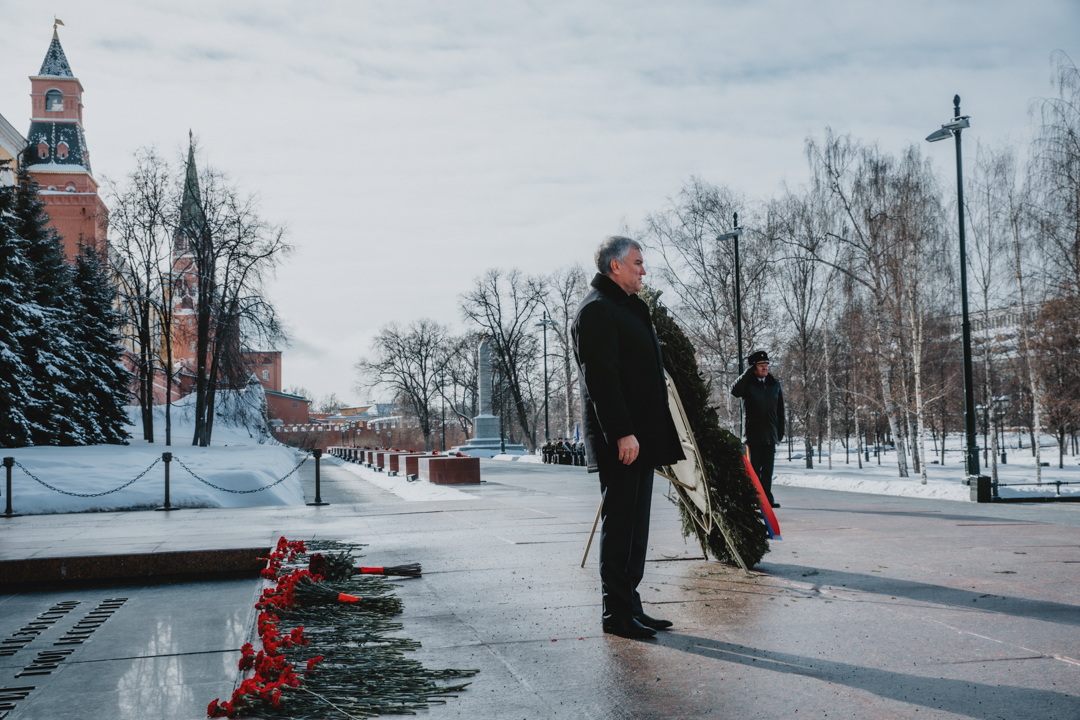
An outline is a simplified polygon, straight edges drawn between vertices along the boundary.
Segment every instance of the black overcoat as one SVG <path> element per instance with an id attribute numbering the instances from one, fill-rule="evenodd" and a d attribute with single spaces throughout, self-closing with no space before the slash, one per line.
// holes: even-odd
<path id="1" fill-rule="evenodd" d="M 639 462 L 648 466 L 668 465 L 685 458 L 670 412 L 660 346 L 652 324 L 648 305 L 636 295 L 628 295 L 610 278 L 598 273 L 591 283 L 592 289 L 578 307 L 572 329 L 572 342 L 579 373 L 585 445 L 589 472 L 595 472 L 618 462 L 617 440 L 633 434 L 640 445 Z"/>
<path id="2" fill-rule="evenodd" d="M 749 445 L 775 445 L 784 439 L 785 411 L 781 385 L 775 377 L 768 374 L 763 382 L 753 374 L 753 365 L 731 386 L 731 395 L 743 399 L 745 414 L 745 442 Z"/>

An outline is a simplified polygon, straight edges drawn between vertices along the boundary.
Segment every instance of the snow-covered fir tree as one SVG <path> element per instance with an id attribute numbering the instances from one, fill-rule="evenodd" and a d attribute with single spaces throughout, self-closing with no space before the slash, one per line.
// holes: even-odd
<path id="1" fill-rule="evenodd" d="M 116 288 L 110 281 L 107 267 L 100 254 L 93 247 L 85 246 L 75 262 L 74 275 L 78 321 L 74 338 L 77 351 L 82 355 L 85 386 L 81 390 L 80 395 L 91 411 L 88 418 L 93 424 L 86 429 L 97 436 L 87 438 L 92 443 L 125 444 L 128 436 L 125 426 L 127 418 L 124 408 L 129 395 L 130 374 L 121 364 L 122 351 L 119 341 L 120 313 L 115 310 Z"/>
<path id="2" fill-rule="evenodd" d="M 16 191 L 14 186 L 0 186 L 0 408 L 0 448 L 30 445 L 33 426 L 26 416 L 26 409 L 31 403 L 30 388 L 34 385 L 30 370 L 23 361 L 21 341 L 30 331 L 25 301 L 29 272 L 22 241 L 16 232 L 13 214 Z"/>
<path id="3" fill-rule="evenodd" d="M 26 259 L 30 268 L 28 288 L 24 302 L 29 322 L 28 331 L 21 335 L 21 354 L 35 381 L 29 389 L 30 401 L 25 412 L 32 425 L 32 445 L 80 445 L 88 443 L 88 409 L 79 396 L 78 389 L 86 386 L 85 373 L 73 343 L 76 305 L 72 269 L 65 259 L 60 239 L 55 230 L 47 225 L 48 219 L 37 191 L 37 186 L 23 165 L 19 169 L 13 216 L 15 230 L 24 243 Z"/>

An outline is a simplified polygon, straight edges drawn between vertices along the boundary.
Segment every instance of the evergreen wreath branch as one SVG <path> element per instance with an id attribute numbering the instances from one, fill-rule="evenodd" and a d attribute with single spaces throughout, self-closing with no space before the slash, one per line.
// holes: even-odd
<path id="1" fill-rule="evenodd" d="M 718 413 L 710 404 L 711 386 L 700 374 L 693 345 L 660 300 L 660 292 L 647 288 L 638 293 L 650 307 L 654 328 L 663 351 L 665 369 L 676 387 L 703 467 L 699 467 L 708 488 L 708 514 L 702 512 L 679 485 L 672 483 L 676 490 L 684 537 L 696 536 L 705 554 L 723 563 L 753 568 L 769 550 L 768 533 L 755 487 L 746 471 L 742 456 L 743 447 L 739 438 L 720 426 Z M 668 466 L 662 474 L 673 478 L 674 473 Z M 736 548 L 737 556 L 729 550 L 728 541 Z"/>

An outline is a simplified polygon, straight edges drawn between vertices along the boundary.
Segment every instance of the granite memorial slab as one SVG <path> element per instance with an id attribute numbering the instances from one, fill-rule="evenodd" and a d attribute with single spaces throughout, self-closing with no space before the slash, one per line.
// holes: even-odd
<path id="1" fill-rule="evenodd" d="M 444 485 L 477 484 L 481 483 L 479 458 L 469 457 L 430 456 L 417 458 L 418 475 L 420 479 L 436 484 Z"/>

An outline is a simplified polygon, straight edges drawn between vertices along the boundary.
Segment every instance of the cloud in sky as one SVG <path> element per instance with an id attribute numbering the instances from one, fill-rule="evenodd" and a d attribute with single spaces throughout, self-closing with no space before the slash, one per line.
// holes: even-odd
<path id="1" fill-rule="evenodd" d="M 695 175 L 763 197 L 805 179 L 804 140 L 830 126 L 897 151 L 947 120 L 954 92 L 974 119 L 970 138 L 993 142 L 1024 136 L 1030 99 L 1049 93 L 1050 53 L 1061 48 L 1079 61 L 1080 6 L 1070 1 L 1034 0 L 1020 12 L 1009 2 L 548 2 L 327 2 L 193 3 L 59 1 L 46 12 L 33 4 L 0 0 L 5 41 L 0 73 L 0 112 L 19 129 L 28 127 L 28 75 L 36 72 L 48 44 L 52 11 L 66 21 L 60 38 L 85 89 L 85 123 L 96 172 L 119 179 L 129 170 L 132 150 L 148 145 L 179 152 L 193 127 L 209 160 L 261 198 L 267 218 L 288 224 L 297 252 L 279 272 L 272 294 L 297 341 L 285 355 L 285 384 L 348 394 L 356 380 L 352 366 L 381 324 L 426 316 L 460 326 L 456 300 L 475 275 L 494 265 L 544 273 L 571 262 L 588 263 L 594 244 L 625 222 L 633 227 Z"/>

